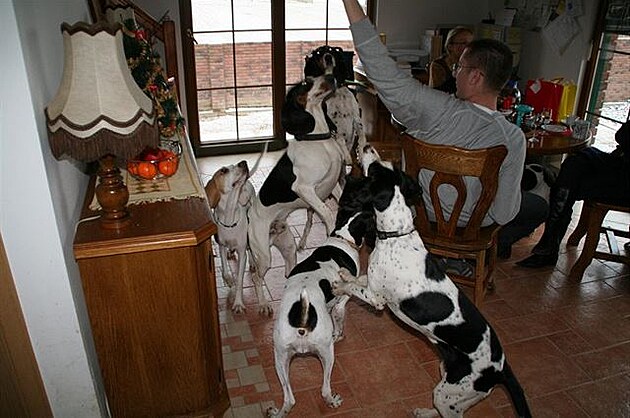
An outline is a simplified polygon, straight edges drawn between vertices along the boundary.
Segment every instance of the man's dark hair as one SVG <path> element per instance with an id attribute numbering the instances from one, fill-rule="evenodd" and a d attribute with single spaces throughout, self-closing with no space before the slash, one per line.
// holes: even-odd
<path id="1" fill-rule="evenodd" d="M 501 90 L 512 74 L 513 60 L 513 54 L 509 47 L 505 44 L 499 41 L 492 39 L 478 39 L 471 42 L 467 47 L 466 60 L 468 65 L 475 66 L 485 74 L 486 84 L 492 89 L 497 92 Z"/>

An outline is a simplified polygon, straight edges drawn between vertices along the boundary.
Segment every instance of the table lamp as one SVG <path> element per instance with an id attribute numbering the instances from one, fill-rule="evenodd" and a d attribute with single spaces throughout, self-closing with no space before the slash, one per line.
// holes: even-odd
<path id="1" fill-rule="evenodd" d="M 100 21 L 92 25 L 82 22 L 71 25 L 65 23 L 61 24 L 64 46 L 64 69 L 58 92 L 45 109 L 49 139 L 53 155 L 58 159 L 65 155 L 83 162 L 100 161 L 95 195 L 102 209 L 101 226 L 108 229 L 119 229 L 129 225 L 130 217 L 126 206 L 130 196 L 116 163 L 116 157 L 132 158 L 148 146 L 157 147 L 160 140 L 156 113 L 151 98 L 147 97 L 135 82 L 128 67 L 123 48 L 122 25 Z"/>

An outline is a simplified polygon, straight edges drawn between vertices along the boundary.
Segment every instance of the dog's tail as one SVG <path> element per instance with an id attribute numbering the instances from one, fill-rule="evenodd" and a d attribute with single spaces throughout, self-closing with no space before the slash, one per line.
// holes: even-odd
<path id="1" fill-rule="evenodd" d="M 262 152 L 259 156 L 253 167 L 250 171 L 249 175 L 250 179 L 254 174 L 258 168 L 261 161 L 263 157 L 266 153 L 268 148 L 269 142 L 270 141 L 268 141 L 264 143 L 264 147 Z"/>
<path id="2" fill-rule="evenodd" d="M 307 289 L 303 288 L 300 294 L 300 300 L 295 302 L 291 308 L 289 314 L 289 321 L 290 325 L 297 329 L 298 334 L 301 336 L 305 336 L 313 330 L 317 324 L 317 314 L 315 309 L 309 300 Z"/>
<path id="3" fill-rule="evenodd" d="M 523 390 L 507 361 L 505 360 L 503 369 L 504 385 L 508 392 L 513 403 L 517 413 L 520 418 L 531 418 L 531 413 Z"/>

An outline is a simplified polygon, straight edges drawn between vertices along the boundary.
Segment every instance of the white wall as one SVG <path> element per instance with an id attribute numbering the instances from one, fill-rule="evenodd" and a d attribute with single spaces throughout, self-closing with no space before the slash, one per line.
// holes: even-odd
<path id="1" fill-rule="evenodd" d="M 387 45 L 402 48 L 418 48 L 421 34 L 427 29 L 435 28 L 438 24 L 450 25 L 465 24 L 475 24 L 488 17 L 488 14 L 502 6 L 503 2 L 498 0 L 390 0 L 379 0 L 377 11 L 376 22 L 379 31 L 387 34 Z"/>
<path id="2" fill-rule="evenodd" d="M 45 126 L 44 107 L 57 90 L 63 68 L 63 51 L 60 23 L 87 20 L 87 3 L 81 0 L 38 1 L 14 0 L 0 2 L 0 26 L 4 35 L 0 39 L 0 54 L 2 58 L 0 84 L 0 197 L 1 206 L 0 226 L 15 284 L 36 358 L 53 414 L 59 417 L 104 417 L 104 397 L 96 361 L 81 289 L 78 271 L 72 252 L 74 229 L 88 178 L 69 162 L 55 160 L 51 155 Z"/>

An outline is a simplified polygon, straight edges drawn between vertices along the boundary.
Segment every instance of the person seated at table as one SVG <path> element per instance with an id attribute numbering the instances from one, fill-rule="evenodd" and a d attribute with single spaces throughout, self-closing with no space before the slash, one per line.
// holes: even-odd
<path id="1" fill-rule="evenodd" d="M 551 190 L 549 214 L 545 222 L 545 228 L 542 237 L 532 250 L 532 255 L 525 259 L 517 262 L 517 265 L 528 268 L 536 268 L 556 265 L 558 258 L 560 243 L 566 233 L 571 220 L 573 204 L 579 200 L 592 200 L 603 203 L 625 206 L 630 206 L 630 121 L 626 121 L 615 134 L 615 139 L 618 145 L 612 153 L 606 153 L 594 147 L 587 148 L 567 157 L 562 164 L 556 181 Z"/>
<path id="2" fill-rule="evenodd" d="M 521 239 L 531 235 L 535 230 L 539 226 L 545 221 L 548 215 L 550 189 L 555 182 L 556 173 L 550 166 L 534 163 L 526 164 L 521 181 L 521 190 L 522 196 L 520 210 L 514 219 L 500 229 L 498 235 L 497 256 L 501 259 L 509 259 L 511 256 L 512 245 Z"/>
<path id="3" fill-rule="evenodd" d="M 457 97 L 442 92 L 419 83 L 406 71 L 401 70 L 389 56 L 387 48 L 380 42 L 377 32 L 356 0 L 343 0 L 349 20 L 355 48 L 369 80 L 376 89 L 383 103 L 399 123 L 406 127 L 408 134 L 429 143 L 477 149 L 502 145 L 507 148 L 507 154 L 500 168 L 496 196 L 482 225 L 486 226 L 493 223 L 505 225 L 517 215 L 521 203 L 520 182 L 524 168 L 526 139 L 521 129 L 507 120 L 496 108 L 498 94 L 511 75 L 513 58 L 510 48 L 500 41 L 489 39 L 474 40 L 466 47 L 456 64 L 452 74 L 456 80 Z M 462 220 L 467 221 L 474 208 L 473 201 L 480 195 L 479 183 L 471 179 L 466 184 L 470 196 L 462 211 Z M 472 274 L 471 266 L 462 261 L 447 260 L 448 267 L 460 274 Z M 433 173 L 423 172 L 418 180 L 422 188 L 428 191 Z M 455 203 L 456 193 L 452 190 L 447 190 L 441 196 L 447 202 Z M 433 217 L 429 193 L 423 193 L 429 217 Z"/>
<path id="4" fill-rule="evenodd" d="M 446 51 L 442 56 L 434 60 L 429 63 L 429 86 L 431 87 L 450 94 L 454 94 L 456 90 L 455 78 L 452 72 L 453 65 L 457 63 L 467 45 L 473 40 L 474 34 L 469 27 L 459 26 L 452 29 L 448 32 L 444 46 Z"/>

